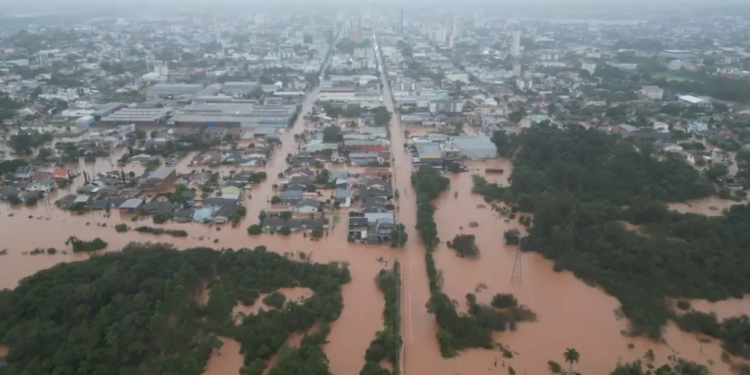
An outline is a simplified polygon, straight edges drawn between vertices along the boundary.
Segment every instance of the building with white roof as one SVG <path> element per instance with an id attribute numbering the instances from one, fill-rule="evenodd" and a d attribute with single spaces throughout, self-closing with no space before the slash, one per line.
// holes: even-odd
<path id="1" fill-rule="evenodd" d="M 697 97 L 690 95 L 683 95 L 678 97 L 678 102 L 681 106 L 686 107 L 700 107 L 706 109 L 711 109 L 712 107 L 711 99 L 708 97 L 702 96 L 704 97 Z"/>

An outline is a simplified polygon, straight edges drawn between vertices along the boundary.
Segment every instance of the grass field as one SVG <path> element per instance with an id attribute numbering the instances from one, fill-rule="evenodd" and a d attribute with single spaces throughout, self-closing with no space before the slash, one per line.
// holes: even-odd
<path id="1" fill-rule="evenodd" d="M 658 73 L 653 73 L 651 74 L 652 78 L 657 79 L 663 78 L 667 80 L 668 81 L 694 81 L 694 79 L 676 72 L 656 72 Z"/>

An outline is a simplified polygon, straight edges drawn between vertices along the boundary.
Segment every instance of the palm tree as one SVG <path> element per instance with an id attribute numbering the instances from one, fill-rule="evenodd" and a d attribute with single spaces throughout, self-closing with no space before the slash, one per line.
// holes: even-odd
<path id="1" fill-rule="evenodd" d="M 580 355 L 574 348 L 566 348 L 566 352 L 565 350 L 564 355 L 565 362 L 569 362 L 570 364 L 570 372 L 572 372 L 572 366 L 574 362 L 576 363 L 579 361 Z"/>

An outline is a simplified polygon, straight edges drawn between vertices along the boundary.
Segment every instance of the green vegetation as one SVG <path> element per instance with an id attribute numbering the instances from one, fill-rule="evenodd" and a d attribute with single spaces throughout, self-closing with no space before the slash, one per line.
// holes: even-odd
<path id="1" fill-rule="evenodd" d="M 682 300 L 678 301 L 677 302 L 677 307 L 682 310 L 688 310 L 691 308 L 691 304 L 688 301 Z"/>
<path id="2" fill-rule="evenodd" d="M 639 142 L 636 149 L 630 140 L 575 126 L 565 130 L 537 125 L 511 138 L 509 148 L 514 150 L 514 168 L 511 186 L 507 188 L 485 183 L 475 184 L 474 191 L 483 194 L 489 200 L 501 199 L 522 212 L 534 212 L 534 222 L 527 236 L 520 241 L 522 250 L 538 252 L 554 262 L 555 270 L 567 269 L 590 284 L 598 285 L 621 301 L 623 314 L 630 320 L 629 334 L 660 337 L 662 328 L 672 314 L 664 298 L 705 298 L 711 300 L 740 296 L 750 291 L 750 281 L 744 265 L 750 263 L 750 238 L 742 234 L 750 224 L 750 207 L 734 205 L 724 216 L 714 217 L 692 214 L 681 214 L 667 210 L 666 203 L 702 198 L 715 193 L 709 180 L 676 156 L 655 157 L 653 147 Z M 621 220 L 645 227 L 650 236 L 643 236 L 622 227 Z"/>
<path id="3" fill-rule="evenodd" d="M 261 226 L 257 224 L 252 224 L 254 225 L 250 225 L 247 229 L 247 233 L 250 235 L 258 235 L 262 233 L 262 228 Z"/>
<path id="4" fill-rule="evenodd" d="M 135 231 L 143 233 L 150 233 L 156 235 L 160 235 L 164 234 L 175 237 L 187 237 L 188 233 L 183 230 L 166 230 L 162 228 L 157 228 L 146 226 L 142 226 L 134 228 Z"/>
<path id="5" fill-rule="evenodd" d="M 213 350 L 221 345 L 218 336 L 230 337 L 241 343 L 244 360 L 243 375 L 260 375 L 272 355 L 279 350 L 293 333 L 307 332 L 318 322 L 320 330 L 304 338 L 301 347 L 288 352 L 269 373 L 273 375 L 299 374 L 330 375 L 326 358 L 320 348 L 328 332 L 326 322 L 336 321 L 342 310 L 341 285 L 350 281 L 349 269 L 338 264 L 297 263 L 264 248 L 216 251 L 208 248 L 197 248 L 178 251 L 163 244 L 130 244 L 120 252 L 115 252 L 83 261 L 61 264 L 22 280 L 16 289 L 0 291 L 0 336 L 12 355 L 5 358 L 5 365 L 0 368 L 1 374 L 136 374 L 201 375 Z M 284 308 L 261 312 L 246 317 L 236 324 L 231 312 L 235 303 L 252 304 L 260 294 L 288 287 L 307 287 L 315 293 L 303 303 L 288 302 Z M 210 288 L 210 299 L 205 306 L 196 302 L 195 297 L 207 282 Z"/>
<path id="6" fill-rule="evenodd" d="M 70 236 L 65 242 L 66 245 L 71 245 L 74 252 L 90 252 L 99 250 L 103 249 L 107 247 L 108 243 L 104 241 L 99 238 L 89 241 L 84 241 L 74 236 Z"/>
<path id="7" fill-rule="evenodd" d="M 475 242 L 475 235 L 460 234 L 455 236 L 453 240 L 447 242 L 447 246 L 453 249 L 457 252 L 460 257 L 469 257 L 473 258 L 479 256 L 479 250 Z"/>
<path id="8" fill-rule="evenodd" d="M 652 79 L 663 79 L 667 81 L 692 81 L 691 77 L 675 72 L 668 72 L 656 72 L 651 74 Z"/>
<path id="9" fill-rule="evenodd" d="M 503 235 L 505 238 L 505 244 L 508 245 L 517 245 L 522 242 L 521 241 L 521 232 L 520 232 L 516 229 L 507 229 Z"/>
<path id="10" fill-rule="evenodd" d="M 361 48 L 365 48 L 369 47 L 371 43 L 369 39 L 367 39 L 361 42 L 355 42 L 350 39 L 345 37 L 345 38 L 340 39 L 336 45 L 336 47 L 339 51 L 343 53 L 352 54 L 355 49 Z"/>
<path id="11" fill-rule="evenodd" d="M 500 309 L 518 307 L 518 302 L 514 295 L 510 293 L 499 293 L 494 295 L 491 302 L 491 306 Z"/>
<path id="12" fill-rule="evenodd" d="M 370 344 L 365 354 L 366 362 L 359 375 L 391 375 L 391 372 L 381 367 L 380 363 L 383 359 L 387 359 L 391 364 L 393 368 L 393 375 L 399 375 L 400 350 L 402 343 L 402 339 L 400 335 L 400 310 L 399 301 L 401 280 L 400 277 L 400 263 L 396 260 L 391 271 L 381 270 L 376 278 L 376 282 L 379 288 L 384 295 L 385 301 L 385 306 L 383 311 L 384 329 L 376 333 L 376 337 Z"/>
<path id="13" fill-rule="evenodd" d="M 42 132 L 44 133 L 21 131 L 17 134 L 11 135 L 8 142 L 8 145 L 15 153 L 23 155 L 30 155 L 33 153 L 33 149 L 39 147 L 44 144 L 52 141 L 53 137 L 51 133 Z"/>
<path id="14" fill-rule="evenodd" d="M 396 224 L 391 232 L 391 247 L 404 247 L 408 239 L 408 235 L 406 232 L 406 227 L 402 224 Z"/>
<path id="15" fill-rule="evenodd" d="M 452 357 L 456 355 L 458 350 L 477 347 L 490 349 L 494 347 L 491 334 L 493 330 L 514 329 L 516 321 L 535 319 L 532 312 L 524 307 L 517 311 L 499 312 L 491 307 L 477 304 L 473 295 L 467 295 L 467 299 L 470 303 L 470 315 L 464 315 L 458 314 L 451 300 L 441 289 L 441 279 L 434 260 L 433 253 L 439 241 L 437 229 L 434 219 L 434 208 L 432 201 L 449 187 L 450 180 L 443 176 L 433 168 L 422 165 L 419 170 L 413 173 L 411 179 L 417 193 L 417 223 L 416 228 L 419 232 L 426 249 L 425 256 L 426 267 L 431 295 L 427 305 L 428 311 L 434 315 L 440 328 L 437 335 L 442 357 Z"/>
<path id="16" fill-rule="evenodd" d="M 279 309 L 283 308 L 284 304 L 286 301 L 286 296 L 278 291 L 274 291 L 274 292 L 270 294 L 263 298 L 263 303 L 269 306 Z"/>
<path id="17" fill-rule="evenodd" d="M 562 372 L 562 368 L 560 364 L 554 361 L 550 360 L 549 362 L 548 360 L 548 368 L 551 373 L 553 373 L 558 374 Z"/>
<path id="18" fill-rule="evenodd" d="M 118 224 L 114 226 L 114 229 L 119 233 L 124 233 L 128 231 L 129 229 L 127 225 L 128 224 Z"/>
<path id="19" fill-rule="evenodd" d="M 618 364 L 615 370 L 608 375 L 709 375 L 710 371 L 705 367 L 697 363 L 678 358 L 671 366 L 666 364 L 652 371 L 652 365 L 647 365 L 644 370 L 641 360 L 624 364 Z"/>
<path id="20" fill-rule="evenodd" d="M 570 363 L 570 372 L 572 372 L 572 368 L 573 364 L 578 362 L 580 358 L 580 355 L 575 348 L 566 348 L 566 350 L 563 355 L 566 363 Z"/>
<path id="21" fill-rule="evenodd" d="M 750 358 L 750 318 L 746 315 L 724 319 L 723 321 L 719 322 L 715 314 L 696 311 L 690 311 L 676 318 L 677 323 L 680 328 L 685 331 L 702 333 L 720 339 L 724 350 L 734 355 Z"/>

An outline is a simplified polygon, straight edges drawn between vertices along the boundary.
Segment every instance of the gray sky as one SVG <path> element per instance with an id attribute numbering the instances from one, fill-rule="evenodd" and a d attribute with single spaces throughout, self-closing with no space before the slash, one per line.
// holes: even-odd
<path id="1" fill-rule="evenodd" d="M 579 7 L 584 12 L 594 9 L 600 11 L 633 6 L 628 13 L 656 9 L 662 10 L 675 9 L 684 9 L 688 7 L 704 8 L 735 7 L 740 4 L 750 6 L 750 0 L 610 0 L 606 1 L 598 0 L 444 0 L 386 0 L 354 2 L 350 0 L 275 0 L 271 2 L 264 0 L 28 0 L 24 1 L 14 0 L 0 0 L 0 15 L 9 15 L 21 12 L 28 14 L 53 13 L 80 13 L 105 8 L 126 9 L 135 13 L 142 9 L 144 13 L 157 9 L 162 15 L 176 8 L 180 11 L 210 9 L 220 12 L 224 9 L 240 12 L 270 5 L 275 6 L 341 5 L 352 10 L 369 3 L 375 8 L 385 5 L 395 5 L 403 7 L 418 6 L 427 6 L 449 10 L 452 5 L 465 12 L 471 12 L 467 5 L 478 5 L 485 9 L 489 8 L 497 10 L 499 16 L 510 10 L 522 10 L 532 17 L 535 10 L 547 12 L 551 10 L 550 6 L 561 6 L 568 13 Z"/>

